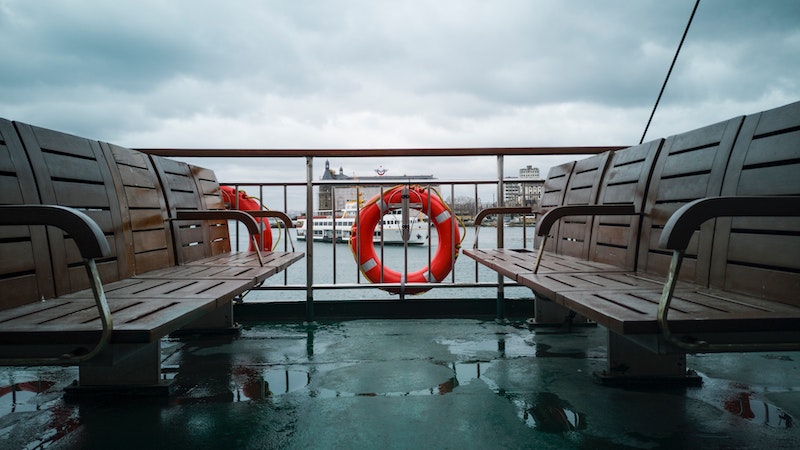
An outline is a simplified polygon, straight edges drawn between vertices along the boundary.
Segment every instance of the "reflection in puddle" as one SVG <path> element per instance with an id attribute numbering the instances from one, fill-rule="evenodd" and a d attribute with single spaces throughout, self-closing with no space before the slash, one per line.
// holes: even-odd
<path id="1" fill-rule="evenodd" d="M 536 357 L 547 358 L 564 358 L 585 359 L 587 358 L 587 354 L 586 350 L 564 351 L 552 351 L 553 346 L 543 343 L 538 343 L 536 351 Z"/>
<path id="2" fill-rule="evenodd" d="M 573 410 L 570 404 L 560 398 L 556 395 L 548 392 L 541 392 L 536 394 L 535 399 L 531 402 L 521 399 L 514 399 L 512 400 L 520 410 L 520 417 L 529 427 L 550 433 L 559 433 L 578 430 L 586 428 L 585 414 Z"/>
<path id="3" fill-rule="evenodd" d="M 537 345 L 533 340 L 535 335 L 524 336 L 501 333 L 497 333 L 493 339 L 477 340 L 437 339 L 436 343 L 447 346 L 449 351 L 454 354 L 463 357 L 473 359 L 477 358 L 486 359 L 527 357 L 536 356 Z"/>
<path id="4" fill-rule="evenodd" d="M 402 391 L 368 392 L 351 392 L 320 387 L 313 390 L 310 394 L 313 397 L 327 398 L 342 397 L 358 397 L 362 396 L 371 397 L 393 397 L 416 396 L 435 396 L 444 395 L 453 392 L 457 387 L 465 385 L 476 379 L 479 379 L 492 364 L 491 362 L 474 362 L 470 363 L 453 363 L 445 366 L 452 370 L 452 376 L 437 385 L 421 389 Z"/>
<path id="5" fill-rule="evenodd" d="M 740 417 L 775 428 L 791 428 L 793 424 L 793 419 L 789 414 L 773 405 L 754 398 L 751 393 L 744 392 L 740 392 L 724 401 L 724 408 L 728 411 Z"/>
<path id="6" fill-rule="evenodd" d="M 0 414 L 12 416 L 16 413 L 23 413 L 21 417 L 35 417 L 24 413 L 43 411 L 45 419 L 41 422 L 45 425 L 40 433 L 25 435 L 28 440 L 25 448 L 41 448 L 48 447 L 79 427 L 80 423 L 77 409 L 68 406 L 50 391 L 56 383 L 52 381 L 38 379 L 38 380 L 14 383 L 6 386 L 0 386 Z M 0 438 L 17 438 L 14 427 L 0 429 Z M 21 426 L 20 430 L 25 434 L 25 428 Z"/>
<path id="7" fill-rule="evenodd" d="M 0 387 L 0 411 L 7 412 L 22 412 L 35 411 L 40 409 L 42 405 L 38 402 L 34 401 L 40 393 L 44 392 L 51 388 L 55 383 L 51 381 L 38 380 L 34 381 L 22 382 Z"/>
<path id="8" fill-rule="evenodd" d="M 257 368 L 240 366 L 233 370 L 233 382 L 235 389 L 235 401 L 257 400 L 288 393 L 306 387 L 310 382 L 310 373 L 304 370 L 290 369 L 269 369 L 263 371 Z"/>

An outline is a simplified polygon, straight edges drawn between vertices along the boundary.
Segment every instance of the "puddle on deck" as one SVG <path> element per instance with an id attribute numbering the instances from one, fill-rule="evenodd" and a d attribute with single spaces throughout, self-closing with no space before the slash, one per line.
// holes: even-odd
<path id="1" fill-rule="evenodd" d="M 271 337 L 266 326 L 239 340 L 167 343 L 171 369 L 165 377 L 174 379 L 177 391 L 172 399 L 121 407 L 114 402 L 92 406 L 65 403 L 60 394 L 68 376 L 75 376 L 75 369 L 63 369 L 67 375 L 50 378 L 53 369 L 34 371 L 7 369 L 0 383 L 0 448 L 17 448 L 4 442 L 25 442 L 20 448 L 46 447 L 77 435 L 83 439 L 112 423 L 147 415 L 153 427 L 170 430 L 214 424 L 217 412 L 228 420 L 264 425 L 263 420 L 282 424 L 277 436 L 295 435 L 298 411 L 359 407 L 369 409 L 403 397 L 425 405 L 458 404 L 479 399 L 474 414 L 495 415 L 507 409 L 510 422 L 568 446 L 614 448 L 667 448 L 681 441 L 686 417 L 710 417 L 715 424 L 710 429 L 756 430 L 754 436 L 791 431 L 787 442 L 796 442 L 794 416 L 769 400 L 777 388 L 730 381 L 702 374 L 704 386 L 697 388 L 639 392 L 593 385 L 589 369 L 603 362 L 605 354 L 583 336 L 551 335 L 549 340 L 520 329 L 504 332 L 435 336 L 428 340 L 433 347 L 404 353 L 343 360 L 338 356 L 351 349 L 336 346 L 361 331 L 321 327 L 316 336 L 302 327 L 280 329 Z M 728 442 L 722 433 L 695 430 L 695 442 Z M 370 339 L 405 343 L 405 334 L 385 330 Z M 788 356 L 766 356 L 771 363 L 794 363 Z M 654 423 L 650 424 L 647 416 L 661 410 Z M 26 426 L 37 431 L 21 437 Z M 231 411 L 245 411 L 239 420 Z M 282 360 L 281 364 L 267 364 L 271 360 Z M 790 392 L 798 388 L 790 385 L 784 389 Z M 429 350 L 437 357 L 425 357 Z M 334 335 L 321 337 L 329 330 Z M 448 354 L 454 359 L 439 359 Z"/>

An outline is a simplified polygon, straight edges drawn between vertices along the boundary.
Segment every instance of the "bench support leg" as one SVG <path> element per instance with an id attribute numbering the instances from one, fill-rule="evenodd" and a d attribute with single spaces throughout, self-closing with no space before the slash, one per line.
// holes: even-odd
<path id="1" fill-rule="evenodd" d="M 229 302 L 208 313 L 181 329 L 170 334 L 173 336 L 179 336 L 196 333 L 207 334 L 220 334 L 237 333 L 241 331 L 233 319 L 233 303 Z"/>
<path id="2" fill-rule="evenodd" d="M 77 399 L 102 395 L 122 396 L 126 395 L 165 396 L 172 392 L 172 380 L 166 380 L 161 378 L 161 351 L 160 340 L 152 343 L 143 345 L 139 348 L 126 351 L 124 356 L 115 357 L 113 363 L 104 363 L 86 364 L 79 366 L 79 382 L 66 389 L 66 398 L 71 399 Z"/>
<path id="3" fill-rule="evenodd" d="M 700 377 L 692 371 L 687 371 L 685 354 L 671 354 L 665 355 L 654 353 L 616 333 L 608 332 L 608 369 L 594 375 L 602 384 L 611 385 L 646 384 L 656 384 L 699 385 L 701 381 Z"/>
<path id="4" fill-rule="evenodd" d="M 583 325 L 587 324 L 588 320 L 584 317 L 573 313 L 567 308 L 554 302 L 537 296 L 534 302 L 534 319 L 531 325 L 546 326 Z"/>

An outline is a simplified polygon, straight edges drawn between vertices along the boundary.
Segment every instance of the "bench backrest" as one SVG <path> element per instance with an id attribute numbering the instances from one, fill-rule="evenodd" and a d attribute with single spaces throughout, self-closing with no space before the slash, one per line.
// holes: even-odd
<path id="1" fill-rule="evenodd" d="M 654 167 L 646 198 L 640 238 L 637 271 L 663 276 L 668 273 L 671 252 L 661 249 L 658 244 L 662 228 L 669 216 L 686 203 L 701 198 L 720 195 L 724 176 L 733 145 L 744 117 L 738 117 L 733 119 L 669 137 L 664 144 Z M 681 279 L 705 286 L 709 280 L 710 263 L 714 224 L 713 220 L 705 223 L 694 235 L 686 254 L 681 272 Z"/>
<path id="2" fill-rule="evenodd" d="M 171 218 L 175 218 L 178 211 L 200 211 L 210 209 L 224 209 L 224 204 L 219 187 L 210 171 L 178 161 L 156 156 L 150 156 L 166 197 L 166 204 Z M 176 253 L 175 257 L 177 262 L 182 264 L 229 251 L 231 247 L 226 220 L 171 220 L 171 224 Z M 212 199 L 215 195 L 217 200 Z"/>
<path id="3" fill-rule="evenodd" d="M 38 189 L 41 203 L 73 207 L 85 213 L 98 223 L 108 240 L 113 255 L 96 262 L 102 281 L 106 283 L 130 276 L 133 270 L 128 254 L 124 224 L 116 187 L 107 159 L 98 142 L 68 134 L 20 123 L 15 124 L 31 165 Z M 62 295 L 88 288 L 89 282 L 82 259 L 77 247 L 71 238 L 53 229 L 48 231 L 49 252 L 52 264 L 56 295 Z"/>
<path id="4" fill-rule="evenodd" d="M 576 162 L 573 161 L 552 167 L 549 171 L 543 187 L 543 192 L 539 207 L 539 213 L 544 213 L 553 208 L 563 205 L 564 199 L 569 181 L 573 171 Z M 556 240 L 550 238 L 545 245 L 545 249 L 552 252 L 556 250 Z M 541 239 L 537 234 L 535 245 L 538 248 L 541 243 Z M 557 235 L 557 227 L 560 225 L 555 223 L 552 235 Z"/>
<path id="5" fill-rule="evenodd" d="M 206 210 L 225 210 L 226 206 L 219 183 L 213 171 L 208 169 L 189 164 L 189 167 L 198 190 L 201 202 L 202 208 Z M 207 223 L 209 227 L 209 240 L 211 247 L 211 256 L 229 252 L 234 248 L 230 241 L 230 236 L 227 221 L 212 221 Z"/>
<path id="6" fill-rule="evenodd" d="M 138 151 L 25 124 L 0 119 L 0 204 L 52 204 L 73 207 L 85 213 L 97 222 L 108 240 L 112 253 L 109 257 L 96 261 L 102 281 L 106 283 L 208 256 L 230 251 L 227 221 L 169 221 L 177 210 L 225 209 L 220 188 L 212 171 L 164 158 L 150 157 Z M 0 228 L 0 310 L 89 288 L 88 278 L 78 249 L 71 238 L 55 228 L 6 226 Z"/>
<path id="7" fill-rule="evenodd" d="M 564 191 L 562 205 L 591 205 L 596 203 L 600 185 L 607 163 L 612 152 L 605 152 L 575 162 L 570 176 Z M 588 258 L 592 221 L 592 216 L 570 216 L 561 220 L 556 229 L 551 232 L 555 246 L 555 252 L 565 255 L 584 258 Z"/>
<path id="8" fill-rule="evenodd" d="M 545 184 L 546 193 L 541 204 L 549 208 L 564 205 L 633 205 L 636 211 L 642 210 L 653 165 L 663 144 L 663 138 L 640 145 L 603 153 L 581 160 L 555 167 L 551 171 Z M 569 216 L 555 224 L 550 234 L 555 237 L 549 241 L 546 250 L 560 254 L 613 264 L 634 270 L 637 255 L 640 215 L 627 216 Z"/>
<path id="9" fill-rule="evenodd" d="M 602 205 L 632 205 L 637 212 L 642 212 L 654 163 L 660 153 L 664 140 L 658 139 L 643 144 L 618 150 L 610 154 L 608 165 L 602 177 L 596 203 Z M 636 259 L 638 250 L 641 216 L 637 214 L 628 216 L 595 216 L 591 225 L 591 235 L 588 258 L 594 261 L 606 263 L 632 270 L 636 267 Z"/>
<path id="10" fill-rule="evenodd" d="M 0 230 L 0 309 L 6 309 L 52 297 L 56 294 L 45 227 L 2 226 Z M 34 177 L 22 144 L 12 123 L 4 119 L 0 119 L 0 205 L 40 204 L 39 197 Z"/>
<path id="11" fill-rule="evenodd" d="M 121 201 L 123 207 L 124 221 L 128 224 L 130 249 L 135 274 L 139 274 L 175 265 L 175 259 L 164 193 L 156 175 L 155 169 L 147 155 L 141 152 L 102 142 L 101 146 L 110 157 L 112 172 L 117 174 Z"/>
<path id="12" fill-rule="evenodd" d="M 800 304 L 800 218 L 793 217 L 769 218 L 717 218 L 714 236 L 710 286 L 796 305 Z M 734 148 L 722 186 L 722 195 L 800 195 L 800 102 L 746 117 Z"/>

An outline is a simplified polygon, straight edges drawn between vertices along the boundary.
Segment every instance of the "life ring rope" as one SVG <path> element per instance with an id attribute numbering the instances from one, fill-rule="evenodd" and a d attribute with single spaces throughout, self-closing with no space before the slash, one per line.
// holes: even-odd
<path id="1" fill-rule="evenodd" d="M 442 281 L 453 269 L 466 233 L 466 228 L 463 222 L 443 199 L 440 193 L 433 187 L 426 188 L 416 185 L 397 185 L 373 197 L 361 208 L 356 221 L 351 230 L 350 246 L 360 271 L 369 282 L 396 283 L 436 283 Z M 409 207 L 424 213 L 437 229 L 438 243 L 436 252 L 425 267 L 407 274 L 385 267 L 376 253 L 373 238 L 375 228 L 387 212 L 400 208 L 403 191 L 408 188 Z M 394 288 L 383 288 L 390 292 L 416 294 L 425 292 L 431 288 L 398 289 Z"/>

